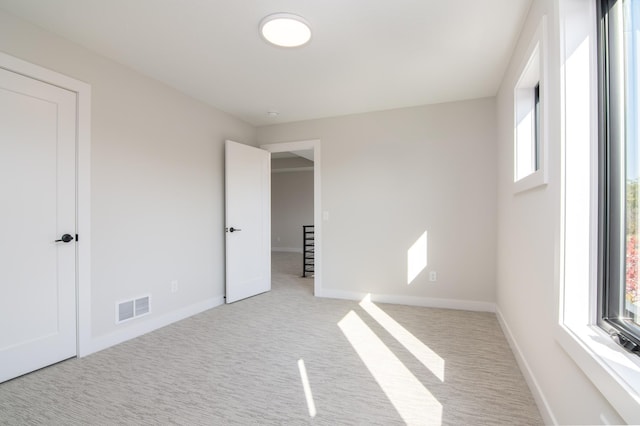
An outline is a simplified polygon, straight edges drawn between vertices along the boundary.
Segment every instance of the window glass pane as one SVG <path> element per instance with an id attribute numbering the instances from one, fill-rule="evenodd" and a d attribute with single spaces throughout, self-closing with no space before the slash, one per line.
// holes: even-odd
<path id="1" fill-rule="evenodd" d="M 514 99 L 515 117 L 514 128 L 515 132 L 514 145 L 514 182 L 517 182 L 533 174 L 544 167 L 541 158 L 541 137 L 540 126 L 544 124 L 540 120 L 541 101 L 540 94 L 540 82 L 542 61 L 540 54 L 541 49 L 539 41 L 533 49 L 514 89 Z"/>
<path id="2" fill-rule="evenodd" d="M 625 293 L 621 300 L 623 316 L 630 322 L 640 325 L 640 292 L 638 288 L 638 259 L 640 251 L 638 249 L 638 220 L 639 184 L 638 180 L 640 168 L 638 129 L 638 123 L 640 119 L 640 111 L 638 103 L 640 92 L 639 78 L 640 38 L 640 0 L 625 0 L 624 5 L 624 89 L 625 93 L 624 102 L 626 176 L 625 231 L 626 235 L 625 272 L 625 284 L 621 289 Z"/>
<path id="3" fill-rule="evenodd" d="M 517 124 L 516 133 L 516 173 L 515 180 L 517 181 L 529 175 L 535 171 L 535 154 L 536 150 L 535 143 L 535 136 L 533 133 L 535 119 L 533 106 L 528 104 L 529 108 Z M 527 97 L 532 99 L 532 96 Z"/>
<path id="4" fill-rule="evenodd" d="M 540 115 L 540 85 L 538 82 L 534 88 L 534 135 L 535 147 L 534 145 L 535 153 L 534 170 L 540 170 L 540 141 L 541 133 L 540 122 L 541 124 Z"/>

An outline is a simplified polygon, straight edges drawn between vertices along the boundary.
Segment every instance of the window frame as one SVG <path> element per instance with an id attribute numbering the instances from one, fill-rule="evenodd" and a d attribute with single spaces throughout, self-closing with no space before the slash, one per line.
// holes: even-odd
<path id="1" fill-rule="evenodd" d="M 513 142 L 513 192 L 516 194 L 547 185 L 548 179 L 547 157 L 548 153 L 547 140 L 547 108 L 546 104 L 547 94 L 547 17 L 543 16 L 530 42 L 519 70 L 519 77 L 513 89 L 514 120 L 513 125 L 514 129 Z M 519 160 L 518 145 L 518 120 L 523 108 L 534 115 L 530 136 L 534 146 L 531 153 L 533 160 L 533 170 L 527 175 L 518 177 L 517 169 Z"/>
<path id="2" fill-rule="evenodd" d="M 640 356 L 640 327 L 632 325 L 621 319 L 624 300 L 619 300 L 626 285 L 626 276 L 624 268 L 626 255 L 625 227 L 626 207 L 625 129 L 622 117 L 626 114 L 624 110 L 624 77 L 620 66 L 624 67 L 625 57 L 620 58 L 623 31 L 620 14 L 609 12 L 619 0 L 598 0 L 598 47 L 599 145 L 598 157 L 599 191 L 598 199 L 599 205 L 598 282 L 598 325 L 614 338 L 616 342 L 628 350 Z"/>
<path id="3" fill-rule="evenodd" d="M 622 349 L 597 323 L 598 314 L 599 232 L 598 220 L 601 215 L 599 197 L 599 125 L 597 40 L 598 34 L 597 4 L 601 0 L 559 0 L 560 84 L 560 176 L 561 212 L 557 235 L 559 257 L 556 267 L 557 323 L 555 339 L 585 375 L 601 393 L 627 424 L 640 424 L 640 358 Z M 603 412 L 601 419 L 603 423 L 619 423 L 619 419 L 611 418 Z"/>

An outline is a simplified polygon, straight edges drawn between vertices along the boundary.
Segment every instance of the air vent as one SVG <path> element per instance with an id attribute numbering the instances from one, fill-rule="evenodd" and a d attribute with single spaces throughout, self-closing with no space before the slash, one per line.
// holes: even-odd
<path id="1" fill-rule="evenodd" d="M 116 323 L 120 323 L 145 315 L 150 313 L 150 295 L 145 296 L 116 303 Z"/>
<path id="2" fill-rule="evenodd" d="M 150 309 L 150 300 L 149 296 L 144 296 L 146 297 L 140 298 L 135 300 L 135 315 L 136 317 L 149 313 Z"/>
<path id="3" fill-rule="evenodd" d="M 130 301 L 122 302 L 118 304 L 118 309 L 117 322 L 121 322 L 125 321 L 134 317 L 134 301 L 132 300 Z"/>

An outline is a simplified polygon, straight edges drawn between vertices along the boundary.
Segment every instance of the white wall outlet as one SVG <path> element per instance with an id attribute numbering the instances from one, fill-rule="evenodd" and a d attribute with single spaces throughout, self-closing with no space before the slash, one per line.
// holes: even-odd
<path id="1" fill-rule="evenodd" d="M 437 281 L 437 275 L 436 271 L 430 271 L 429 276 L 429 281 L 433 282 Z"/>
<path id="2" fill-rule="evenodd" d="M 329 219 L 329 212 L 327 211 L 323 211 L 322 213 L 322 217 L 324 221 L 328 221 Z"/>
<path id="3" fill-rule="evenodd" d="M 178 292 L 179 285 L 178 280 L 172 280 L 171 283 L 171 293 L 175 293 Z"/>

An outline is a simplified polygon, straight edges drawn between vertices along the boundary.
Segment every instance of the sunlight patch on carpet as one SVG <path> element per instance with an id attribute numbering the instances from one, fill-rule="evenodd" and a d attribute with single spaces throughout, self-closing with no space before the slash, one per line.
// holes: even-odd
<path id="1" fill-rule="evenodd" d="M 340 328 L 356 352 L 406 424 L 441 424 L 443 407 L 431 393 L 366 324 L 354 311 L 350 311 L 338 324 Z"/>

